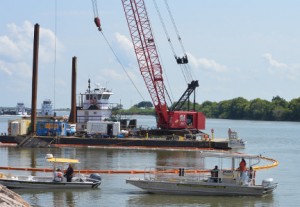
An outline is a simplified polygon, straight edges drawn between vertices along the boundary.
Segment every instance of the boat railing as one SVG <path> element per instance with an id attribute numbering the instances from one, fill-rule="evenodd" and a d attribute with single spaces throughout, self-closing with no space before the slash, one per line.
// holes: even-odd
<path id="1" fill-rule="evenodd" d="M 229 139 L 238 139 L 238 133 L 236 131 L 232 131 L 229 136 Z"/>
<path id="2" fill-rule="evenodd" d="M 176 182 L 181 181 L 187 182 L 185 181 L 191 181 L 191 182 L 207 180 L 210 178 L 210 174 L 208 172 L 199 170 L 193 168 L 189 168 L 161 167 L 154 167 L 152 168 L 146 168 L 144 176 L 145 180 L 170 181 L 168 182 L 172 181 Z"/>
<path id="3" fill-rule="evenodd" d="M 158 181 L 179 182 L 197 182 L 201 181 L 208 182 L 222 183 L 241 184 L 247 183 L 251 184 L 252 183 L 246 171 L 242 176 L 240 171 L 236 170 L 219 170 L 216 178 L 211 172 L 211 170 L 206 170 L 202 169 L 202 170 L 192 168 L 170 167 L 151 167 L 145 169 L 144 180 Z"/>
<path id="4" fill-rule="evenodd" d="M 87 118 L 86 116 L 78 116 L 77 119 L 78 121 L 76 122 L 83 123 L 81 122 L 92 121 L 97 121 L 102 120 L 104 116 L 100 115 L 101 116 L 91 116 Z"/>
<path id="5" fill-rule="evenodd" d="M 4 177 L 9 179 L 12 180 L 29 181 L 34 181 L 45 182 L 49 182 L 53 181 L 53 177 L 51 176 L 30 176 L 20 175 L 6 174 Z"/>

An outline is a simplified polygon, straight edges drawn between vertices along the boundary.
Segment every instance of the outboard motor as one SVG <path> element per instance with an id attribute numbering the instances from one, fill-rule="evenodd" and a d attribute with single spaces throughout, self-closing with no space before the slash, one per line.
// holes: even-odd
<path id="1" fill-rule="evenodd" d="M 262 182 L 262 186 L 264 187 L 268 187 L 275 184 L 273 178 L 266 178 L 268 179 L 264 179 Z"/>
<path id="2" fill-rule="evenodd" d="M 97 173 L 93 173 L 91 174 L 90 174 L 89 178 L 96 180 L 101 181 L 101 176 Z"/>

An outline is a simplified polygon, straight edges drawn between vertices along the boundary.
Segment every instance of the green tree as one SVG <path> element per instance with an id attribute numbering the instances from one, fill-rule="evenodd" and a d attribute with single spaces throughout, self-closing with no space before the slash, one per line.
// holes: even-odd
<path id="1" fill-rule="evenodd" d="M 288 106 L 288 102 L 284 99 L 279 96 L 276 96 L 272 98 L 272 105 L 277 106 L 279 106 L 283 108 L 287 108 Z"/>
<path id="2" fill-rule="evenodd" d="M 249 108 L 249 118 L 255 120 L 271 120 L 271 113 L 272 109 L 271 105 L 269 101 L 263 100 L 259 98 L 253 99 L 255 100 L 250 101 Z"/>
<path id="3" fill-rule="evenodd" d="M 290 111 L 290 116 L 289 116 L 291 121 L 300 121 L 300 96 L 299 98 L 293 99 L 289 102 L 289 106 L 288 107 Z"/>
<path id="4" fill-rule="evenodd" d="M 149 101 L 143 101 L 141 102 L 140 102 L 134 106 L 138 107 L 136 108 L 149 108 L 153 107 L 153 104 Z"/>
<path id="5" fill-rule="evenodd" d="M 288 102 L 284 99 L 278 96 L 276 96 L 272 98 L 272 103 L 271 101 L 272 107 L 272 120 L 280 121 L 281 120 L 286 120 L 290 119 L 288 117 L 289 115 Z"/>
<path id="6" fill-rule="evenodd" d="M 229 116 L 228 118 L 231 119 L 245 119 L 245 118 L 247 115 L 247 111 L 249 103 L 247 100 L 241 97 L 239 97 L 231 100 Z"/>
<path id="7" fill-rule="evenodd" d="M 227 100 L 219 102 L 218 107 L 218 118 L 226 119 L 228 118 L 230 114 L 231 102 L 230 100 Z"/>
<path id="8" fill-rule="evenodd" d="M 206 101 L 204 102 L 200 105 L 198 106 L 197 111 L 200 111 L 205 114 L 206 117 L 213 118 L 218 118 L 218 103 L 216 102 Z"/>

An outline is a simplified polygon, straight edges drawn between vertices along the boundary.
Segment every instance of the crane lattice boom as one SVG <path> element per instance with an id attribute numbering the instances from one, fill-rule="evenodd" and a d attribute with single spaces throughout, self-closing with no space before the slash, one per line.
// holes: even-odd
<path id="1" fill-rule="evenodd" d="M 162 68 L 159 60 L 157 51 L 153 35 L 147 13 L 144 2 L 143 0 L 122 0 L 123 6 L 125 13 L 131 36 L 140 70 L 155 107 L 159 120 L 160 124 L 164 125 L 168 123 L 167 107 L 165 97 L 164 90 L 164 86 L 162 74 Z"/>

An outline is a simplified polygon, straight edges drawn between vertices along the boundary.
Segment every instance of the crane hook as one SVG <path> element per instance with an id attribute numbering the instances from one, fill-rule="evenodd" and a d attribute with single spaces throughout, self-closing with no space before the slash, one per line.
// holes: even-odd
<path id="1" fill-rule="evenodd" d="M 98 28 L 99 31 L 102 31 L 101 25 L 99 17 L 95 17 L 94 20 L 95 23 Z"/>

